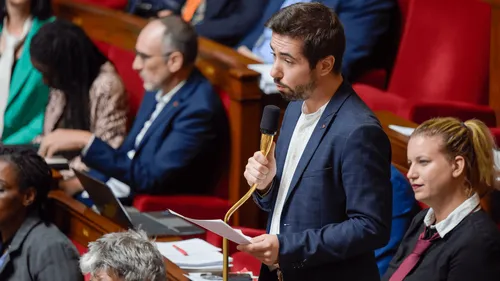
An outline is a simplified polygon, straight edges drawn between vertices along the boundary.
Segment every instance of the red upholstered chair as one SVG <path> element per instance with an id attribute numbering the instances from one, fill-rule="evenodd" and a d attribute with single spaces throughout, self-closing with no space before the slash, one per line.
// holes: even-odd
<path id="1" fill-rule="evenodd" d="M 245 269 L 247 270 L 245 271 L 251 271 L 254 276 L 258 276 L 260 272 L 260 269 L 262 264 L 259 260 L 247 253 L 243 252 L 238 252 L 231 255 L 233 262 L 232 261 L 233 266 L 230 269 L 231 272 L 239 272 Z"/>
<path id="2" fill-rule="evenodd" d="M 488 82 L 490 31 L 490 6 L 480 1 L 472 0 L 409 0 L 406 21 L 396 60 L 387 91 L 383 91 L 367 85 L 357 84 L 353 88 L 373 110 L 387 110 L 418 123 L 437 116 L 454 116 L 463 119 L 477 118 L 492 126 L 496 124 L 494 111 L 488 106 Z"/>
<path id="3" fill-rule="evenodd" d="M 92 4 L 111 9 L 118 10 L 124 10 L 128 3 L 128 1 L 126 0 L 77 0 L 80 2 Z"/>
<path id="4" fill-rule="evenodd" d="M 125 85 L 128 95 L 130 109 L 129 110 L 129 114 L 130 120 L 133 120 L 139 108 L 143 98 L 144 94 L 143 82 L 139 75 L 136 71 L 132 69 L 132 65 L 135 57 L 135 53 L 130 51 L 124 50 L 120 48 L 114 46 L 110 46 L 108 52 L 108 57 L 115 66 Z"/>
<path id="5" fill-rule="evenodd" d="M 143 82 L 137 72 L 132 69 L 132 64 L 135 57 L 135 53 L 117 47 L 101 41 L 94 41 L 94 43 L 105 56 L 113 63 L 125 86 L 127 93 L 127 97 L 129 101 L 129 119 L 133 120 L 141 104 L 144 94 Z"/>
<path id="6" fill-rule="evenodd" d="M 76 241 L 72 239 L 71 240 L 71 241 L 75 246 L 80 255 L 81 256 L 85 254 L 88 250 L 87 248 Z M 84 280 L 86 281 L 90 281 L 90 277 L 92 277 L 88 274 L 84 276 Z"/>
<path id="7" fill-rule="evenodd" d="M 387 87 L 387 83 L 390 75 L 389 69 L 378 68 L 380 69 L 372 69 L 365 73 L 352 82 L 361 84 L 368 85 L 375 88 L 383 90 Z M 408 8 L 408 4 L 410 0 L 398 0 L 398 6 L 400 14 L 399 22 L 397 23 L 401 25 L 397 30 L 400 32 L 404 29 L 406 18 L 407 20 Z M 398 35 L 401 36 L 401 34 Z"/>
<path id="8" fill-rule="evenodd" d="M 388 72 L 384 69 L 374 69 L 376 70 L 371 70 L 364 74 L 359 77 L 355 83 L 358 83 L 371 86 L 372 87 L 383 90 L 386 86 L 386 82 L 388 78 Z"/>
<path id="9" fill-rule="evenodd" d="M 500 146 L 500 128 L 490 128 L 490 130 L 492 134 L 495 139 L 497 146 Z"/>

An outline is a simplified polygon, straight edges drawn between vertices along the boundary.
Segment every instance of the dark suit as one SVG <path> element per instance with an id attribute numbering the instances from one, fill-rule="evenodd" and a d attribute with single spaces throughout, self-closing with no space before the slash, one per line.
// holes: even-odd
<path id="1" fill-rule="evenodd" d="M 380 279 L 373 251 L 385 245 L 389 241 L 391 226 L 392 189 L 390 179 L 391 150 L 389 140 L 375 116 L 345 81 L 334 95 L 325 109 L 301 157 L 292 179 L 283 209 L 280 222 L 279 247 L 279 263 L 286 281 L 303 280 L 333 280 L 337 281 L 350 280 L 368 281 Z M 270 190 L 266 196 L 254 195 L 254 199 L 263 210 L 269 212 L 268 231 L 270 226 L 286 156 L 293 131 L 301 113 L 302 102 L 291 102 L 286 110 L 276 148 L 277 173 Z M 276 280 L 275 273 L 269 271 L 268 266 L 263 266 L 260 277 L 263 281 Z"/>
<path id="2" fill-rule="evenodd" d="M 202 13 L 202 20 L 194 24 L 195 29 L 199 35 L 213 40 L 226 45 L 234 45 L 251 29 L 261 16 L 268 1 L 275 1 L 273 0 L 205 0 L 205 9 Z M 141 2 L 151 3 L 153 8 L 156 12 L 160 10 L 171 10 L 176 14 L 180 14 L 186 0 L 144 0 Z M 137 0 L 133 0 L 129 8 L 130 13 L 134 11 Z"/>
<path id="3" fill-rule="evenodd" d="M 373 67 L 372 56 L 376 47 L 380 42 L 381 37 L 388 32 L 390 23 L 395 13 L 396 4 L 394 0 L 318 0 L 313 2 L 319 2 L 333 9 L 338 15 L 344 27 L 346 39 L 346 47 L 343 59 L 342 74 L 350 79 L 358 75 L 364 70 L 369 67 Z M 254 27 L 242 40 L 239 44 L 239 46 L 243 45 L 252 50 L 258 40 L 263 33 L 265 24 L 270 17 L 281 9 L 284 0 L 271 0 L 268 4 L 262 16 L 259 21 L 255 23 Z"/>
<path id="4" fill-rule="evenodd" d="M 79 254 L 75 247 L 71 242 L 55 225 L 43 222 L 38 215 L 30 214 L 25 220 L 14 236 L 10 245 L 6 251 L 3 264 L 0 265 L 0 280 L 5 281 L 50 281 L 54 280 L 83 281 L 84 279 L 79 267 Z M 0 249 L 2 245 L 0 240 Z"/>
<path id="5" fill-rule="evenodd" d="M 177 92 L 163 109 L 147 131 L 137 148 L 135 146 L 136 138 L 154 110 L 157 103 L 153 92 L 146 93 L 131 130 L 121 147 L 114 149 L 102 140 L 96 138 L 82 158 L 83 162 L 93 169 L 90 175 L 104 181 L 113 177 L 129 185 L 135 192 L 153 194 L 206 194 L 210 193 L 218 180 L 227 158 L 228 130 L 228 123 L 222 103 L 209 81 L 196 69 L 190 76 L 183 87 Z M 127 154 L 130 150 L 135 150 L 135 156 L 131 160 Z"/>

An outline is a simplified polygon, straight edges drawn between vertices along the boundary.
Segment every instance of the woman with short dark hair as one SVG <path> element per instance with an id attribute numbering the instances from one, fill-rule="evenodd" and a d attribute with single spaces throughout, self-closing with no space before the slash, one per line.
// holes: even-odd
<path id="1" fill-rule="evenodd" d="M 47 103 L 49 88 L 43 84 L 41 74 L 32 66 L 29 53 L 29 48 L 32 38 L 44 24 L 51 20 L 52 10 L 50 0 L 0 0 L 0 94 L 0 130 L 1 142 L 7 144 L 28 144 L 36 136 L 42 132 L 45 107 Z"/>
<path id="2" fill-rule="evenodd" d="M 66 236 L 55 226 L 47 221 L 44 215 L 44 206 L 52 181 L 51 169 L 35 151 L 16 148 L 11 149 L 0 146 L 0 281 L 43 281 L 64 280 L 73 281 L 84 280 L 79 270 L 79 255 L 75 248 Z"/>

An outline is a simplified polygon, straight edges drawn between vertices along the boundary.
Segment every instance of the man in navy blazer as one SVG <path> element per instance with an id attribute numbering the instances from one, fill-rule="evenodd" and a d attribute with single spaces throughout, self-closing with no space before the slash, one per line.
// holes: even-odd
<path id="1" fill-rule="evenodd" d="M 362 74 L 362 71 L 372 67 L 385 67 L 386 62 L 379 63 L 373 59 L 375 50 L 379 50 L 378 45 L 382 44 L 381 40 L 389 31 L 389 26 L 397 10 L 395 0 L 316 0 L 312 1 L 284 0 L 273 0 L 268 2 L 267 6 L 262 16 L 259 21 L 255 23 L 254 27 L 242 40 L 238 45 L 238 51 L 243 54 L 256 59 L 265 63 L 272 63 L 272 57 L 270 57 L 269 41 L 270 31 L 265 29 L 264 24 L 269 18 L 283 7 L 299 2 L 319 2 L 333 9 L 338 15 L 344 27 L 346 36 L 346 48 L 343 60 L 342 72 L 345 77 L 351 80 Z"/>
<path id="2" fill-rule="evenodd" d="M 247 252 L 259 259 L 263 264 L 259 280 L 266 281 L 281 279 L 287 281 L 312 280 L 357 280 L 362 281 L 381 280 L 373 251 L 388 243 L 391 227 L 392 192 L 390 179 L 391 175 L 391 150 L 389 140 L 376 117 L 341 75 L 342 56 L 345 44 L 344 30 L 335 13 L 327 7 L 318 3 L 298 3 L 285 8 L 273 16 L 266 25 L 273 31 L 271 45 L 275 59 L 271 73 L 282 96 L 291 101 L 285 113 L 278 141 L 267 159 L 258 151 L 249 159 L 244 175 L 250 185 L 258 184 L 254 199 L 261 209 L 269 213 L 268 233 L 252 239 L 252 243 L 238 246 L 239 250 Z"/>
<path id="3" fill-rule="evenodd" d="M 228 124 L 222 103 L 210 83 L 194 66 L 198 47 L 196 33 L 192 27 L 177 16 L 170 16 L 150 22 L 141 32 L 136 43 L 136 57 L 132 67 L 139 72 L 144 81 L 145 95 L 130 132 L 121 146 L 116 150 L 89 132 L 81 131 L 71 140 L 62 138 L 49 143 L 42 144 L 40 151 L 48 156 L 62 150 L 82 148 L 82 161 L 92 169 L 90 175 L 108 184 L 118 198 L 130 198 L 134 193 L 163 194 L 205 194 L 210 193 L 218 180 L 227 158 Z M 74 194 L 83 189 L 79 186 L 71 188 L 67 193 Z"/>

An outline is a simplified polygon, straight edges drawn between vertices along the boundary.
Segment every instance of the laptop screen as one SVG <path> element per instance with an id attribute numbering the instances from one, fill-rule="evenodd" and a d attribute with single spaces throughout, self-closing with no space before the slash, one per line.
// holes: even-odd
<path id="1" fill-rule="evenodd" d="M 91 177 L 87 174 L 74 169 L 72 169 L 93 202 L 99 211 L 101 215 L 108 218 L 114 222 L 124 227 L 129 228 L 133 228 L 131 220 L 118 198 L 116 198 L 109 187 L 104 183 L 96 179 Z"/>

